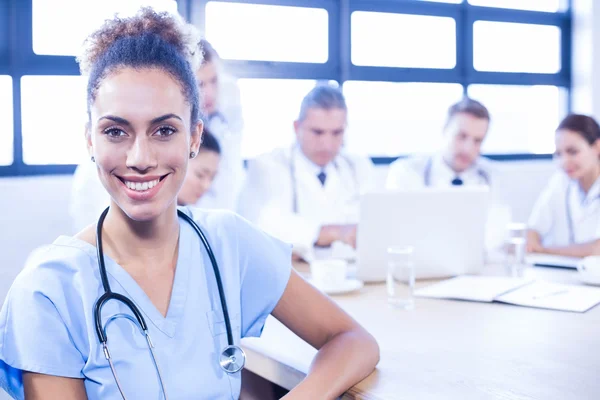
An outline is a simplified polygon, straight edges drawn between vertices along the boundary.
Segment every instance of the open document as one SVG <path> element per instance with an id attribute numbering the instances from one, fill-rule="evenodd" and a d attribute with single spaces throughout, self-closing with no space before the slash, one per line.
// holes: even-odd
<path id="1" fill-rule="evenodd" d="M 600 303 L 600 288 L 596 288 L 584 286 L 559 284 L 536 280 L 519 278 L 482 276 L 475 276 L 465 275 L 440 282 L 415 291 L 416 296 L 424 297 L 462 300 L 484 302 L 499 302 L 523 306 L 575 312 L 585 312 Z"/>

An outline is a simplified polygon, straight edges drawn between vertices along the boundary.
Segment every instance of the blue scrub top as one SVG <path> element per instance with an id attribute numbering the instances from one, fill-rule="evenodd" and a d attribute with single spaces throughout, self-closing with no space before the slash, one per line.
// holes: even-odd
<path id="1" fill-rule="evenodd" d="M 24 399 L 22 370 L 51 375 L 84 379 L 89 400 L 121 398 L 95 332 L 93 309 L 94 303 L 104 293 L 100 279 L 95 247 L 76 238 L 61 236 L 51 245 L 35 254 L 13 284 L 0 314 L 0 386 L 14 398 Z M 189 224 L 180 219 L 179 253 L 170 303 L 166 318 L 158 311 L 137 283 L 126 271 L 106 255 L 105 262 L 112 290 L 128 297 L 140 308 L 148 326 L 169 399 L 238 399 L 240 391 L 241 372 L 229 375 L 222 371 L 218 362 L 221 351 L 227 344 L 227 335 L 216 283 L 210 260 L 198 236 Z M 181 208 L 192 216 L 207 236 L 219 265 L 231 321 L 235 343 L 239 344 L 241 337 L 260 336 L 265 321 L 283 294 L 291 273 L 291 246 L 265 234 L 240 217 L 230 212 Z M 162 399 L 162 393 L 146 342 L 136 326 L 124 318 L 118 318 L 107 326 L 108 345 L 126 397 L 139 399 Z M 110 301 L 103 307 L 102 318 L 104 322 L 116 313 L 132 313 L 119 302 Z"/>

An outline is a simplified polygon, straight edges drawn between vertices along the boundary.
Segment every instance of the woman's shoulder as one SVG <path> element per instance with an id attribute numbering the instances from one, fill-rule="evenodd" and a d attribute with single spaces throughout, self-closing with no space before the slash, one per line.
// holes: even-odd
<path id="1" fill-rule="evenodd" d="M 80 275 L 92 271 L 91 265 L 93 260 L 94 247 L 73 237 L 59 236 L 52 244 L 43 246 L 36 249 L 29 255 L 22 270 L 17 276 L 10 289 L 9 296 L 27 295 L 33 293 L 41 293 L 49 297 L 53 294 L 59 294 L 64 291 L 66 287 L 73 287 L 73 285 L 64 285 L 65 282 L 75 282 Z"/>

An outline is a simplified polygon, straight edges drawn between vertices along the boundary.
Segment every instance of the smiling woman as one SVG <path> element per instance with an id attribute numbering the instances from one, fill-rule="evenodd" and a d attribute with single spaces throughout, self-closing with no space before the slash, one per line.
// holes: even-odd
<path id="1" fill-rule="evenodd" d="M 600 126 L 594 118 L 586 115 L 570 114 L 562 120 L 555 132 L 555 159 L 561 170 L 553 176 L 539 197 L 530 216 L 527 247 L 530 252 L 551 254 L 575 257 L 584 257 L 600 254 Z"/>
<path id="2" fill-rule="evenodd" d="M 89 226 L 74 237 L 63 236 L 28 260 L 29 264 L 15 280 L 0 315 L 0 385 L 16 399 L 45 399 L 168 398 L 239 398 L 244 355 L 238 346 L 242 337 L 259 336 L 270 313 L 319 351 L 307 378 L 285 397 L 333 399 L 369 374 L 379 359 L 379 350 L 374 338 L 330 300 L 292 271 L 290 246 L 266 234 L 233 213 L 177 207 L 177 198 L 192 159 L 198 155 L 203 127 L 198 115 L 200 101 L 195 74 L 199 43 L 192 28 L 173 16 L 145 9 L 132 18 L 110 20 L 87 40 L 87 50 L 80 59 L 82 72 L 88 76 L 87 103 L 88 114 L 87 147 L 101 181 L 112 200 L 96 225 Z"/>

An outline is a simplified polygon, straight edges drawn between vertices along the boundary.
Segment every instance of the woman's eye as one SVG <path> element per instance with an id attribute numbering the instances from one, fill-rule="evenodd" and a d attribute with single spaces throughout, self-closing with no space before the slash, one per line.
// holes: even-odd
<path id="1" fill-rule="evenodd" d="M 104 134 L 112 138 L 118 138 L 126 135 L 126 133 L 122 130 L 118 128 L 109 128 L 105 130 L 104 129 Z"/>
<path id="2" fill-rule="evenodd" d="M 166 137 L 170 136 L 176 132 L 177 131 L 173 128 L 168 126 L 164 126 L 159 128 L 156 133 L 161 137 Z"/>

